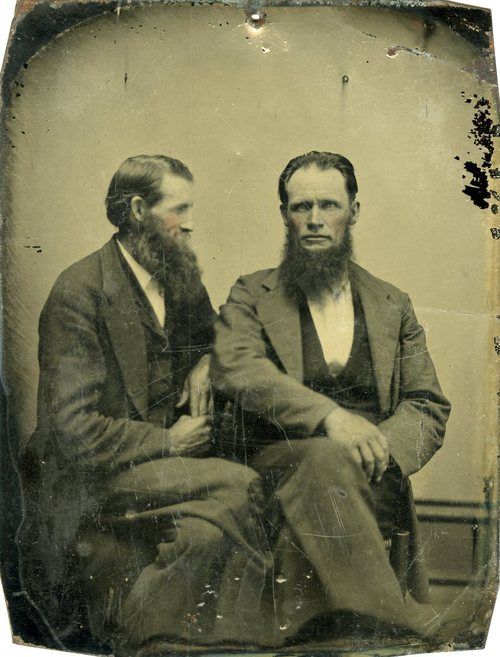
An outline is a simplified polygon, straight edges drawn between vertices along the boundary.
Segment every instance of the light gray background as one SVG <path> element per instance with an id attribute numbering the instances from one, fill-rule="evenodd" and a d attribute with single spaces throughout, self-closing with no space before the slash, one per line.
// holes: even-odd
<path id="1" fill-rule="evenodd" d="M 276 176 L 289 158 L 312 147 L 342 151 L 355 162 L 361 188 L 362 216 L 355 235 L 359 263 L 410 293 L 429 336 L 429 345 L 445 390 L 455 405 L 445 448 L 414 481 L 418 495 L 452 499 L 481 500 L 485 440 L 495 438 L 484 414 L 491 414 L 487 368 L 491 358 L 487 288 L 491 239 L 487 228 L 493 222 L 461 193 L 462 166 L 453 156 L 465 156 L 472 145 L 466 136 L 471 126 L 472 107 L 464 104 L 459 91 L 482 94 L 484 90 L 473 74 L 461 71 L 469 66 L 471 52 L 460 38 L 441 29 L 425 47 L 436 56 L 431 59 L 402 52 L 392 59 L 386 55 L 388 45 L 423 47 L 415 23 L 372 12 L 329 10 L 332 18 L 297 18 L 284 10 L 268 9 L 270 22 L 263 35 L 248 35 L 240 11 L 206 8 L 205 30 L 194 34 L 191 19 L 182 18 L 186 32 L 177 35 L 171 12 L 161 19 L 122 13 L 120 20 L 107 19 L 117 38 L 95 23 L 62 37 L 33 62 L 25 75 L 12 134 L 16 147 L 9 169 L 14 173 L 7 308 L 10 328 L 6 342 L 10 388 L 26 436 L 33 426 L 36 379 L 36 320 L 42 304 L 60 269 L 99 246 L 109 235 L 101 203 L 110 176 L 122 159 L 135 152 L 168 152 L 187 160 L 198 179 L 198 248 L 213 301 L 220 304 L 237 274 L 278 262 L 281 232 L 275 189 Z M 177 70 L 179 45 L 184 50 L 182 71 Z M 345 72 L 351 79 L 343 93 L 340 79 Z M 43 254 L 24 247 L 41 243 Z M 23 649 L 8 647 L 9 654 L 24 654 Z M 126 90 L 122 79 L 126 69 L 129 76 Z M 128 29 L 142 22 L 141 30 Z"/>
<path id="2" fill-rule="evenodd" d="M 232 7 L 147 7 L 93 20 L 62 35 L 34 59 L 22 75 L 8 128 L 13 143 L 8 174 L 12 194 L 5 298 L 7 380 L 24 436 L 32 431 L 35 413 L 37 326 L 39 311 L 60 270 L 100 246 L 113 232 L 104 215 L 103 200 L 110 177 L 122 160 L 133 153 L 170 153 L 191 165 L 197 181 L 195 244 L 214 305 L 221 305 L 237 275 L 278 263 L 283 233 L 276 192 L 277 177 L 289 158 L 310 149 L 331 150 L 347 155 L 356 167 L 360 187 L 361 217 L 354 234 L 358 263 L 410 293 L 425 329 L 442 384 L 454 405 L 445 448 L 415 480 L 417 496 L 481 501 L 488 416 L 487 377 L 489 354 L 488 249 L 492 241 L 488 229 L 488 214 L 477 209 L 461 191 L 463 166 L 454 156 L 478 158 L 469 135 L 474 108 L 460 94 L 487 93 L 469 69 L 475 53 L 462 38 L 441 26 L 424 45 L 421 19 L 383 10 L 326 8 L 269 8 L 267 26 L 257 34 L 245 25 L 243 12 Z M 419 55 L 403 51 L 390 58 L 388 48 L 396 44 L 428 51 Z"/>

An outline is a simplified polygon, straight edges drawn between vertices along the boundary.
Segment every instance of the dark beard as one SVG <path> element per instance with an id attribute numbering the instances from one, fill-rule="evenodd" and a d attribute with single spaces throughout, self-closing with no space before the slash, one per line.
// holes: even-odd
<path id="1" fill-rule="evenodd" d="M 167 305 L 173 311 L 183 308 L 198 297 L 202 289 L 201 273 L 196 256 L 189 246 L 165 233 L 159 232 L 155 226 L 146 224 L 139 234 L 134 238 L 134 256 L 138 263 L 142 265 L 160 285 L 165 291 L 165 297 Z"/>
<path id="2" fill-rule="evenodd" d="M 353 254 L 351 230 L 348 224 L 341 245 L 333 245 L 326 250 L 315 252 L 308 251 L 301 245 L 298 236 L 292 227 L 288 230 L 285 241 L 283 258 L 280 269 L 281 283 L 287 296 L 291 299 L 297 300 L 300 289 L 311 300 L 319 300 L 325 293 L 337 291 L 345 281 L 348 269 L 348 264 Z"/>

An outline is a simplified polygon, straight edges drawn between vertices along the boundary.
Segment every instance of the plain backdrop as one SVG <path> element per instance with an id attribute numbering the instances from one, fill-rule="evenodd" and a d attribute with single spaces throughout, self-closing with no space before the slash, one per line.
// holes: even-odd
<path id="1" fill-rule="evenodd" d="M 181 69 L 188 64 L 174 47 L 161 62 L 140 51 L 141 32 L 132 28 L 126 38 L 117 31 L 121 43 L 114 59 L 109 35 L 95 34 L 97 45 L 76 36 L 56 45 L 41 64 L 29 67 L 16 118 L 33 127 L 24 145 L 17 135 L 16 172 L 28 193 L 18 191 L 14 209 L 17 222 L 9 256 L 14 266 L 12 288 L 21 289 L 30 301 L 18 317 L 21 330 L 12 330 L 12 340 L 25 359 L 25 366 L 11 369 L 11 376 L 26 393 L 20 395 L 18 412 L 26 421 L 25 434 L 31 430 L 35 384 L 36 317 L 56 275 L 65 266 L 99 246 L 111 231 L 104 219 L 101 202 L 109 178 L 120 161 L 134 152 L 151 151 L 153 143 L 179 144 L 173 153 L 191 165 L 198 182 L 199 216 L 196 243 L 214 305 L 220 305 L 236 275 L 274 264 L 279 256 L 281 230 L 274 187 L 278 173 L 290 157 L 309 148 L 325 147 L 318 132 L 300 117 L 314 116 L 344 153 L 356 163 L 361 190 L 362 216 L 355 236 L 359 263 L 409 292 L 428 331 L 430 346 L 443 386 L 453 400 L 467 400 L 449 424 L 455 442 L 438 456 L 416 490 L 451 499 L 462 499 L 465 480 L 468 500 L 480 499 L 481 443 L 487 425 L 480 422 L 484 375 L 480 365 L 488 361 L 488 340 L 486 282 L 487 274 L 486 241 L 479 227 L 485 218 L 460 192 L 461 167 L 440 144 L 452 145 L 463 158 L 468 148 L 465 126 L 472 113 L 460 98 L 448 99 L 460 87 L 468 94 L 480 91 L 471 75 L 461 75 L 424 57 L 384 61 L 375 72 L 376 46 L 369 34 L 360 46 L 368 62 L 351 73 L 349 63 L 361 53 L 334 46 L 335 58 L 325 61 L 326 43 L 314 43 L 318 61 L 266 59 L 275 48 L 286 53 L 301 40 L 290 24 L 268 41 L 251 41 L 242 48 L 236 43 L 237 27 L 224 28 L 223 46 L 233 53 L 223 72 L 232 76 L 233 89 L 223 85 L 225 97 L 205 79 L 216 80 L 223 54 L 210 44 L 198 68 L 198 78 L 186 83 Z M 41 654 L 10 644 L 5 609 L 1 610 L 0 655 L 24 657 Z M 14 0 L 1 0 L 0 19 L 3 46 L 13 11 Z M 337 77 L 344 68 L 352 74 L 348 83 L 331 94 L 322 81 L 327 76 Z M 451 62 L 464 58 L 462 46 L 443 37 L 440 46 Z M 431 187 L 424 172 L 430 165 L 443 186 L 440 195 Z M 380 83 L 387 66 L 394 66 L 395 90 Z M 416 208 L 416 216 L 399 231 L 397 223 L 407 207 Z M 249 88 L 268 85 L 259 104 L 252 106 Z M 94 95 L 88 93 L 89 69 L 102 96 L 96 108 Z M 32 247 L 46 235 L 44 258 L 35 259 Z M 272 71 L 279 66 L 293 82 L 280 84 Z M 343 38 L 359 28 L 345 14 Z M 65 46 L 75 55 L 62 66 L 56 64 Z M 108 101 L 119 93 L 117 85 L 123 85 L 123 102 L 119 108 Z M 456 240 L 451 233 L 452 220 L 464 220 Z M 128 79 L 116 81 L 111 74 L 126 68 Z M 418 136 L 410 132 L 416 121 L 427 127 Z M 159 124 L 158 107 L 164 106 L 166 128 Z M 416 276 L 416 252 L 422 263 L 423 276 Z M 456 314 L 462 316 L 460 335 L 456 333 Z M 486 655 L 498 654 L 490 640 Z M 443 468 L 449 481 L 443 496 Z M 484 2 L 473 5 L 493 8 L 494 2 Z M 475 268 L 467 267 L 467 259 L 474 256 Z M 64 147 L 63 134 L 72 135 Z M 191 111 L 183 120 L 178 113 Z M 383 247 L 395 239 L 393 248 Z"/>
<path id="2" fill-rule="evenodd" d="M 415 497 L 482 503 L 494 400 L 485 394 L 492 356 L 489 287 L 491 238 L 488 215 L 463 194 L 464 160 L 479 158 L 470 136 L 474 114 L 474 96 L 492 98 L 491 91 L 472 71 L 477 53 L 467 41 L 440 23 L 427 41 L 422 20 L 414 15 L 369 8 L 270 8 L 266 26 L 256 34 L 245 24 L 243 11 L 229 6 L 143 7 L 88 21 L 57 37 L 18 74 L 6 124 L 11 145 L 6 173 L 10 198 L 5 230 L 4 333 L 5 377 L 12 415 L 16 418 L 23 443 L 32 434 L 36 415 L 38 317 L 54 281 L 63 269 L 102 246 L 114 230 L 105 217 L 103 202 L 111 176 L 122 161 L 131 154 L 160 152 L 176 156 L 192 168 L 196 183 L 194 244 L 215 309 L 219 309 L 237 276 L 278 264 L 284 236 L 276 189 L 280 172 L 291 157 L 312 149 L 331 150 L 347 155 L 355 165 L 362 213 L 353 231 L 357 260 L 372 273 L 409 293 L 425 330 L 441 384 L 453 407 L 444 447 L 413 480 Z M 393 45 L 404 46 L 391 55 Z"/>

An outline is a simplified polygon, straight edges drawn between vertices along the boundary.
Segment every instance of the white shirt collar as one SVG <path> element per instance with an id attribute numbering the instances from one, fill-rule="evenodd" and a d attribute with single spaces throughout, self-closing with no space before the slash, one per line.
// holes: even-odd
<path id="1" fill-rule="evenodd" d="M 157 284 L 157 282 L 147 270 L 138 263 L 128 251 L 121 243 L 119 239 L 117 239 L 117 243 L 124 257 L 138 281 L 142 288 L 145 290 L 153 280 Z"/>
<path id="2" fill-rule="evenodd" d="M 325 291 L 319 299 L 313 300 L 308 299 L 308 304 L 311 306 L 322 307 L 326 304 L 337 303 L 346 298 L 351 299 L 351 286 L 349 277 L 347 275 L 338 288 L 334 291 Z"/>
<path id="3" fill-rule="evenodd" d="M 349 294 L 351 286 L 350 284 L 350 280 L 348 275 L 346 275 L 341 283 L 337 289 L 331 292 L 329 296 L 333 296 L 334 300 L 338 298 L 342 295 Z"/>
<path id="4" fill-rule="evenodd" d="M 143 267 L 138 263 L 121 243 L 117 238 L 117 243 L 126 261 L 144 292 L 152 307 L 161 326 L 164 326 L 165 316 L 165 308 L 163 291 L 158 281 Z"/>

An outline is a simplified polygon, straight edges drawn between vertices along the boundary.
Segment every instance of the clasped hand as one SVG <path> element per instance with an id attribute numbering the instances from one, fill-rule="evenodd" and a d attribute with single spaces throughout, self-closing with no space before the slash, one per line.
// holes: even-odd
<path id="1" fill-rule="evenodd" d="M 210 449 L 211 418 L 207 415 L 194 417 L 182 415 L 173 426 L 169 429 L 170 447 L 170 454 L 173 456 L 199 456 L 207 453 Z"/>
<path id="2" fill-rule="evenodd" d="M 170 444 L 170 451 L 172 455 L 198 456 L 205 454 L 210 448 L 210 438 L 213 410 L 213 401 L 211 381 L 209 377 L 210 355 L 204 355 L 189 373 L 185 380 L 182 393 L 176 407 L 181 408 L 189 402 L 189 415 L 182 415 L 169 430 Z"/>
<path id="3" fill-rule="evenodd" d="M 363 470 L 368 480 L 380 481 L 389 463 L 389 452 L 387 439 L 376 426 L 361 416 L 338 407 L 324 419 L 324 426 L 328 436 L 331 441 L 348 450 L 355 461 Z"/>
<path id="4" fill-rule="evenodd" d="M 180 398 L 176 405 L 176 408 L 181 408 L 189 402 L 190 416 L 195 417 L 213 414 L 213 401 L 212 386 L 209 374 L 210 366 L 210 355 L 204 355 L 197 363 L 188 374 L 185 380 L 182 393 Z"/>

